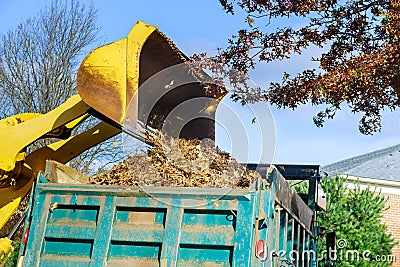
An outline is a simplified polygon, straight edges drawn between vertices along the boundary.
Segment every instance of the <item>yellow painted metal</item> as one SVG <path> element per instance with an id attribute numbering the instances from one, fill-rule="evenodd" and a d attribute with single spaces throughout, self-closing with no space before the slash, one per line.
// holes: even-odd
<path id="1" fill-rule="evenodd" d="M 82 100 L 79 95 L 74 95 L 63 104 L 53 110 L 34 119 L 30 119 L 24 122 L 8 127 L 3 127 L 0 132 L 0 140 L 13 140 L 8 142 L 0 142 L 0 169 L 7 172 L 14 170 L 17 161 L 21 161 L 21 151 L 27 146 L 44 135 L 59 127 L 64 125 L 85 114 L 89 110 L 89 106 L 84 102 Z"/>
<path id="2" fill-rule="evenodd" d="M 87 113 L 83 115 L 66 124 L 61 126 L 42 136 L 42 138 L 56 138 L 65 139 L 69 137 L 73 129 L 74 129 L 79 125 L 86 119 L 89 117 L 89 114 Z"/>
<path id="3" fill-rule="evenodd" d="M 0 229 L 2 228 L 14 212 L 18 207 L 21 201 L 21 197 L 18 197 L 11 202 L 4 206 L 5 207 L 0 208 Z"/>
<path id="4" fill-rule="evenodd" d="M 18 207 L 21 201 L 21 197 L 18 197 L 0 209 L 0 229 L 2 228 Z M 4 259 L 2 258 L 8 254 L 13 249 L 11 245 L 12 241 L 6 237 L 4 238 L 0 238 L 0 259 Z"/>
<path id="5" fill-rule="evenodd" d="M 31 153 L 26 157 L 25 162 L 32 168 L 33 176 L 36 177 L 39 171 L 44 170 L 46 161 L 50 159 L 64 164 L 79 155 L 84 151 L 116 135 L 121 132 L 121 130 L 105 122 L 100 122 L 92 128 L 65 140 L 61 140 L 39 149 Z"/>
<path id="6" fill-rule="evenodd" d="M 32 187 L 32 185 L 34 178 L 33 176 L 27 176 L 31 173 L 27 173 L 29 174 L 23 176 L 17 180 L 17 185 L 3 188 L 0 188 L 0 207 L 2 207 L 6 205 L 16 198 L 23 197 L 29 192 Z"/>
<path id="7" fill-rule="evenodd" d="M 78 71 L 77 85 L 78 91 L 82 98 L 88 105 L 117 123 L 122 124 L 126 116 L 127 106 L 130 102 L 139 85 L 139 62 L 141 50 L 148 37 L 156 30 L 156 27 L 141 22 L 137 22 L 126 38 L 98 48 L 92 51 L 83 61 Z"/>
<path id="8" fill-rule="evenodd" d="M 3 257 L 7 256 L 8 253 L 13 249 L 11 245 L 12 244 L 12 240 L 11 240 L 6 237 L 7 238 L 0 238 L 0 259 L 3 259 Z"/>
<path id="9" fill-rule="evenodd" d="M 42 115 L 43 114 L 35 113 L 21 113 L 23 114 L 18 114 L 8 117 L 4 119 L 0 120 L 0 127 L 5 127 L 14 126 L 20 123 L 36 118 Z"/>
<path id="10" fill-rule="evenodd" d="M 86 119 L 89 117 L 89 114 L 85 113 L 87 114 L 85 114 L 70 122 L 65 124 L 64 126 L 69 129 L 70 129 L 70 130 L 75 128 L 76 127 Z"/>
<path id="11" fill-rule="evenodd" d="M 26 161 L 25 148 L 33 142 L 47 135 L 52 136 L 56 136 L 61 133 L 60 129 L 64 128 L 67 132 L 70 131 L 85 119 L 87 118 L 90 107 L 82 101 L 79 95 L 75 95 L 70 98 L 66 102 L 55 109 L 45 114 L 38 114 L 32 113 L 16 115 L 0 121 L 0 140 L 7 140 L 0 143 L 0 180 L 11 179 L 8 187 L 0 188 L 0 208 L 2 209 L 7 205 L 17 198 L 25 196 L 30 189 L 37 170 Z"/>
<path id="12" fill-rule="evenodd" d="M 0 207 L 4 206 L 15 198 L 20 196 L 24 196 L 30 189 L 34 178 L 37 177 L 38 172 L 45 169 L 45 161 L 51 159 L 64 164 L 66 163 L 91 147 L 104 141 L 121 132 L 121 130 L 105 122 L 100 122 L 92 128 L 81 133 L 73 136 L 65 140 L 60 140 L 34 151 L 26 156 L 24 163 L 19 174 L 19 179 L 16 180 L 14 186 L 4 188 L 0 188 Z"/>

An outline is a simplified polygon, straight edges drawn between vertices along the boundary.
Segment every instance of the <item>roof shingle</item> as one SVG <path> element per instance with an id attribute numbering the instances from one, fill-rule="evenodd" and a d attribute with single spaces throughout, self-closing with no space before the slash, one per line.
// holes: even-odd
<path id="1" fill-rule="evenodd" d="M 400 182 L 400 144 L 393 146 L 368 153 L 323 166 L 321 170 L 331 175 L 339 174 L 344 175 L 349 175 L 357 177 L 369 178 L 381 180 L 394 181 Z"/>

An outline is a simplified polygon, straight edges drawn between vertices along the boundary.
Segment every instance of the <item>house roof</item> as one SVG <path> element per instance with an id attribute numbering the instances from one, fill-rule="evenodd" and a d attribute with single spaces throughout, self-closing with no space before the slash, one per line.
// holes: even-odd
<path id="1" fill-rule="evenodd" d="M 321 173 L 325 172 L 331 175 L 339 174 L 344 175 L 349 175 L 362 178 L 369 178 L 381 180 L 400 182 L 400 144 L 393 146 L 357 156 L 334 163 L 321 167 Z"/>

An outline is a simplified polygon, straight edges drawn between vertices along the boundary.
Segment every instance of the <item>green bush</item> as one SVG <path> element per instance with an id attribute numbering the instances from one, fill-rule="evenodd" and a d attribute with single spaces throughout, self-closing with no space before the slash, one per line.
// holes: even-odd
<path id="1" fill-rule="evenodd" d="M 391 266 L 391 262 L 387 261 L 376 261 L 377 257 L 392 255 L 392 248 L 397 244 L 387 231 L 387 227 L 381 222 L 382 214 L 386 209 L 387 199 L 381 193 L 369 187 L 362 190 L 358 181 L 353 188 L 349 189 L 347 185 L 347 179 L 337 175 L 333 177 L 326 178 L 320 183 L 327 196 L 327 210 L 319 212 L 319 217 L 318 221 L 321 226 L 335 231 L 337 235 L 337 259 L 334 266 L 344 267 L 351 266 L 357 267 L 370 266 Z M 320 245 L 320 251 L 325 249 L 324 245 Z"/>

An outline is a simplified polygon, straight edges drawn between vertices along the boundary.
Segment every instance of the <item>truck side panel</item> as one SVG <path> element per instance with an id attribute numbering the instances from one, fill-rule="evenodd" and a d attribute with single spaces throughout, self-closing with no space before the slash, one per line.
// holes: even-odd
<path id="1" fill-rule="evenodd" d="M 38 183 L 35 189 L 30 232 L 27 247 L 24 266 L 168 266 L 250 266 L 253 252 L 252 248 L 255 217 L 255 198 L 257 191 L 239 190 L 232 191 L 209 189 L 176 188 L 160 191 L 147 189 L 151 196 L 139 189 L 119 188 L 107 188 L 89 185 L 63 185 L 47 183 Z"/>

